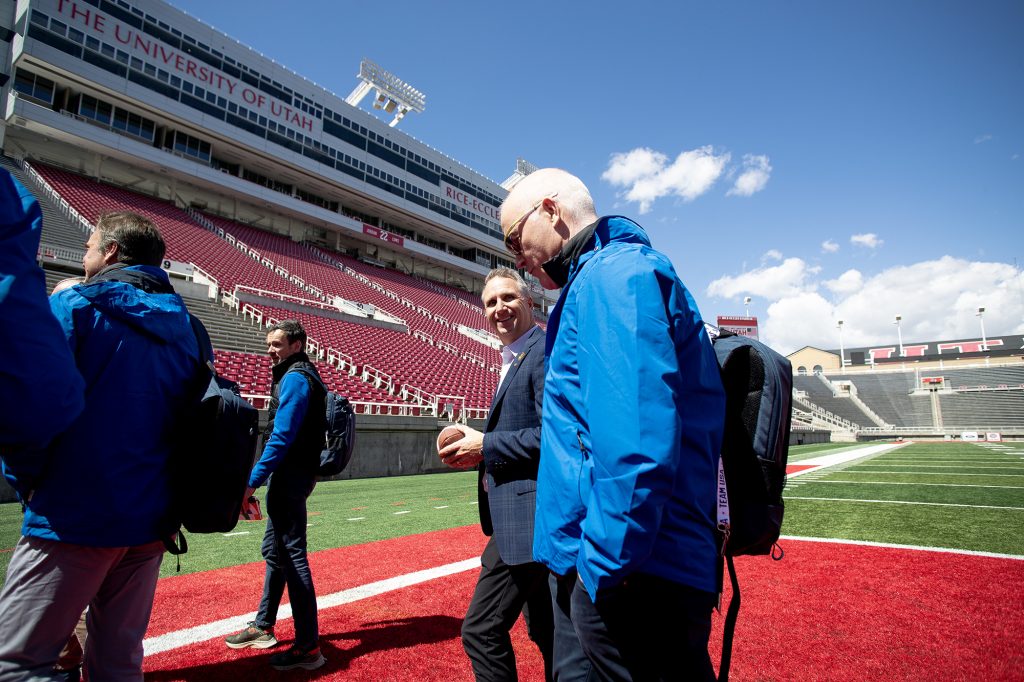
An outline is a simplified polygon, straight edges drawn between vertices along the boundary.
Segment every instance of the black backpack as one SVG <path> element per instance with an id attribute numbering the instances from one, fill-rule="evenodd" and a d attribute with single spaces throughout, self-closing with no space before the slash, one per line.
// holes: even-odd
<path id="1" fill-rule="evenodd" d="M 725 331 L 710 330 L 726 396 L 726 416 L 719 470 L 718 525 L 722 554 L 728 566 L 733 594 L 725 621 L 719 680 L 726 681 L 731 660 L 731 646 L 740 604 L 740 592 L 733 561 L 733 556 L 770 554 L 774 560 L 782 559 L 783 553 L 776 543 L 780 535 L 783 516 L 782 492 L 785 485 L 792 412 L 792 367 L 788 360 L 761 342 Z"/>
<path id="2" fill-rule="evenodd" d="M 238 384 L 217 375 L 209 352 L 210 342 L 205 328 L 197 318 L 190 316 L 200 349 L 202 363 L 196 378 L 197 394 L 206 386 L 199 403 L 190 406 L 183 415 L 180 440 L 171 459 L 172 517 L 170 521 L 170 532 L 164 543 L 169 553 L 177 555 L 187 552 L 188 546 L 180 527 L 194 533 L 229 532 L 236 526 L 241 509 L 244 495 L 255 459 L 258 434 L 258 411 L 241 396 Z"/>
<path id="3" fill-rule="evenodd" d="M 356 418 L 354 409 L 348 399 L 341 395 L 327 390 L 320 379 L 311 373 L 300 369 L 310 382 L 317 381 L 326 393 L 326 420 L 325 443 L 320 455 L 320 463 L 317 474 L 321 477 L 331 477 L 341 473 L 350 462 L 354 448 L 356 436 Z"/>

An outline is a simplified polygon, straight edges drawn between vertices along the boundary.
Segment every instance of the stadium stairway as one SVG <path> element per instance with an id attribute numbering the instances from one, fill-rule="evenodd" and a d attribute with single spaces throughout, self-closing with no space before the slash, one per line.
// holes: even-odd
<path id="1" fill-rule="evenodd" d="M 83 250 L 89 235 L 64 216 L 52 198 L 42 191 L 39 185 L 21 166 L 16 160 L 0 155 L 0 167 L 10 171 L 12 175 L 35 195 L 39 203 L 43 215 L 42 244 L 51 245 L 70 249 Z"/>

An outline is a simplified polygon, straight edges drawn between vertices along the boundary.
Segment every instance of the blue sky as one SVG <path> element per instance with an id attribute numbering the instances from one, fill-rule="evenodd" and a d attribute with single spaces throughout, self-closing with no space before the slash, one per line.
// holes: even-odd
<path id="1" fill-rule="evenodd" d="M 360 58 L 368 57 L 427 94 L 426 112 L 405 117 L 401 129 L 499 182 L 512 173 L 516 157 L 577 173 L 591 188 L 600 213 L 624 213 L 647 227 L 655 246 L 669 255 L 706 317 L 743 312 L 743 296 L 752 296 L 751 313 L 760 317 L 762 337 L 786 353 L 805 345 L 838 348 L 837 319 L 843 319 L 846 347 L 895 342 L 894 315 L 902 314 L 904 342 L 980 336 L 977 306 L 984 306 L 986 335 L 1024 333 L 1024 40 L 1024 2 L 630 2 L 420 2 L 361 3 L 315 0 L 288 4 L 258 0 L 173 0 L 173 4 L 343 97 L 355 86 Z"/>

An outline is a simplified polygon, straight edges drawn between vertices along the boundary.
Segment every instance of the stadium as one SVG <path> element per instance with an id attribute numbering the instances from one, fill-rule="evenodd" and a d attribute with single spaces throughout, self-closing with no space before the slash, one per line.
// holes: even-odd
<path id="1" fill-rule="evenodd" d="M 36 195 L 45 214 L 38 256 L 50 289 L 63 278 L 82 274 L 83 245 L 100 215 L 111 210 L 139 211 L 159 227 L 168 245 L 164 268 L 191 311 L 210 329 L 218 373 L 240 384 L 244 398 L 266 408 L 271 377 L 263 329 L 281 319 L 298 319 L 310 333 L 310 352 L 329 388 L 350 398 L 359 416 L 358 450 L 340 480 L 324 482 L 310 501 L 310 536 L 328 664 L 317 676 L 351 680 L 467 680 L 473 677 L 459 644 L 459 629 L 484 541 L 477 524 L 475 474 L 452 472 L 436 458 L 435 437 L 450 421 L 481 425 L 498 385 L 501 343 L 488 331 L 479 299 L 485 275 L 496 266 L 514 267 L 503 246 L 498 210 L 510 188 L 536 168 L 520 159 L 498 183 L 400 130 L 401 118 L 423 110 L 423 93 L 366 59 L 349 95 L 342 98 L 181 11 L 159 0 L 18 0 L 0 13 L 2 165 Z M 795 373 L 784 562 L 749 556 L 739 563 L 746 585 L 733 662 L 734 679 L 1020 679 L 1024 665 L 1021 629 L 1024 483 L 1024 336 L 898 342 L 890 347 L 804 348 L 789 355 Z M 147 680 L 210 680 L 265 675 L 258 651 L 239 656 L 223 650 L 220 640 L 258 598 L 260 522 L 242 522 L 235 533 L 196 537 L 179 570 L 165 560 L 146 648 Z M 0 566 L 5 569 L 21 525 L 13 491 L 1 485 Z M 543 679 L 543 667 L 520 622 L 514 633 L 523 679 Z M 529 277 L 540 324 L 557 298 Z"/>

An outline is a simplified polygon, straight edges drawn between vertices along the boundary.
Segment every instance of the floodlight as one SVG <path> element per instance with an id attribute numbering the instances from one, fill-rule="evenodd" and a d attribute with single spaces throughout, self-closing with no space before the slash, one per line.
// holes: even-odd
<path id="1" fill-rule="evenodd" d="M 368 59 L 362 59 L 358 76 L 361 82 L 345 100 L 350 105 L 357 106 L 369 91 L 376 88 L 377 92 L 374 107 L 390 113 L 397 111 L 395 117 L 389 125 L 393 127 L 410 111 L 422 113 L 425 109 L 425 95 L 400 79 Z"/>

